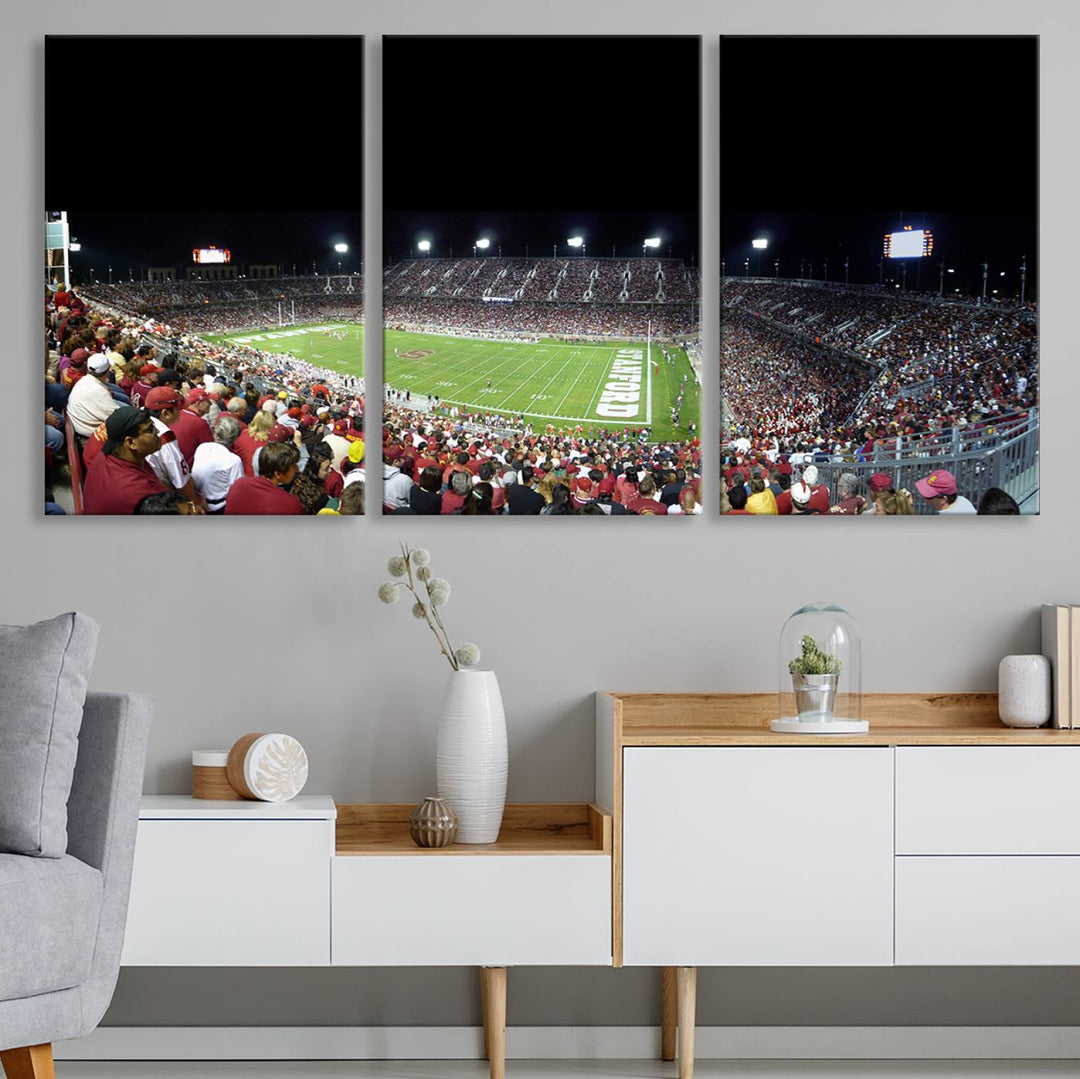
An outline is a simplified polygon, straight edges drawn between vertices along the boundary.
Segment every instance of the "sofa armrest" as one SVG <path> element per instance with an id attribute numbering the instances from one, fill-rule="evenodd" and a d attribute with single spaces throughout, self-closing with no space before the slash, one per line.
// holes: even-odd
<path id="1" fill-rule="evenodd" d="M 147 739 L 152 713 L 152 697 L 117 693 L 87 693 L 72 787 L 68 803 L 68 853 L 104 873 L 107 879 L 111 870 L 122 869 L 122 865 L 109 865 L 111 849 L 114 858 L 127 848 L 127 864 L 130 869 L 141 794 Z"/>
<path id="2" fill-rule="evenodd" d="M 89 980 L 82 987 L 84 1033 L 96 1026 L 111 999 L 118 973 L 125 926 L 148 737 L 152 716 L 152 697 L 117 693 L 87 693 L 73 783 L 68 803 L 68 853 L 102 872 L 104 889 L 101 916 Z"/>

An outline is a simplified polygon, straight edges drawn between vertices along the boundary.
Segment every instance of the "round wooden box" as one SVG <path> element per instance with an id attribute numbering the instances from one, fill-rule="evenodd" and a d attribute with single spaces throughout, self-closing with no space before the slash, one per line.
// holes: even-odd
<path id="1" fill-rule="evenodd" d="M 307 780 L 308 768 L 307 756 L 302 746 L 297 740 L 286 734 L 257 732 L 245 735 L 236 742 L 229 752 L 226 768 L 228 782 L 241 797 L 274 802 L 287 801 L 299 794 Z"/>
<path id="2" fill-rule="evenodd" d="M 230 785 L 227 777 L 226 768 L 229 750 L 195 750 L 192 754 L 192 796 L 197 799 L 220 800 L 240 800 L 241 796 Z"/>

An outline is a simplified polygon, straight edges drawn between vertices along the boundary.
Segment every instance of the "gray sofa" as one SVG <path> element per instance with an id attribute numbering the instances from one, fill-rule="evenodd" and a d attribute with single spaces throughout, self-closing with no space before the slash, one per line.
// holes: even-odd
<path id="1" fill-rule="evenodd" d="M 0 1059 L 9 1079 L 52 1079 L 52 1042 L 84 1036 L 96 1027 L 109 1005 L 116 984 L 123 941 L 152 702 L 149 697 L 114 693 L 88 693 L 86 698 L 68 809 L 68 847 L 63 858 L 46 858 L 0 853 Z"/>

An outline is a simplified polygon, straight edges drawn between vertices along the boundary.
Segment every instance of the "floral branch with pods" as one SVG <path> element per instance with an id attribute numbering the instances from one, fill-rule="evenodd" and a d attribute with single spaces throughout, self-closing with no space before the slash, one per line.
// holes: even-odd
<path id="1" fill-rule="evenodd" d="M 430 553 L 423 548 L 409 549 L 406 543 L 401 543 L 401 556 L 392 557 L 387 564 L 389 574 L 400 581 L 389 581 L 379 585 L 378 596 L 383 603 L 390 604 L 397 602 L 402 587 L 406 588 L 414 598 L 412 613 L 415 618 L 426 621 L 437 641 L 441 652 L 447 659 L 453 670 L 475 667 L 480 658 L 480 650 L 474 643 L 466 642 L 454 650 L 439 611 L 448 601 L 451 593 L 451 585 L 446 579 L 433 577 L 430 567 Z"/>

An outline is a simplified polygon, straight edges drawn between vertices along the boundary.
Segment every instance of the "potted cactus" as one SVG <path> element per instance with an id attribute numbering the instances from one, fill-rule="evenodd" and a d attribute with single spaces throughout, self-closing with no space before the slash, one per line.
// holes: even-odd
<path id="1" fill-rule="evenodd" d="M 814 637 L 808 634 L 801 638 L 801 654 L 790 661 L 788 668 L 792 678 L 797 708 L 800 720 L 818 721 L 833 718 L 838 681 L 843 665 L 839 657 L 823 652 Z"/>

